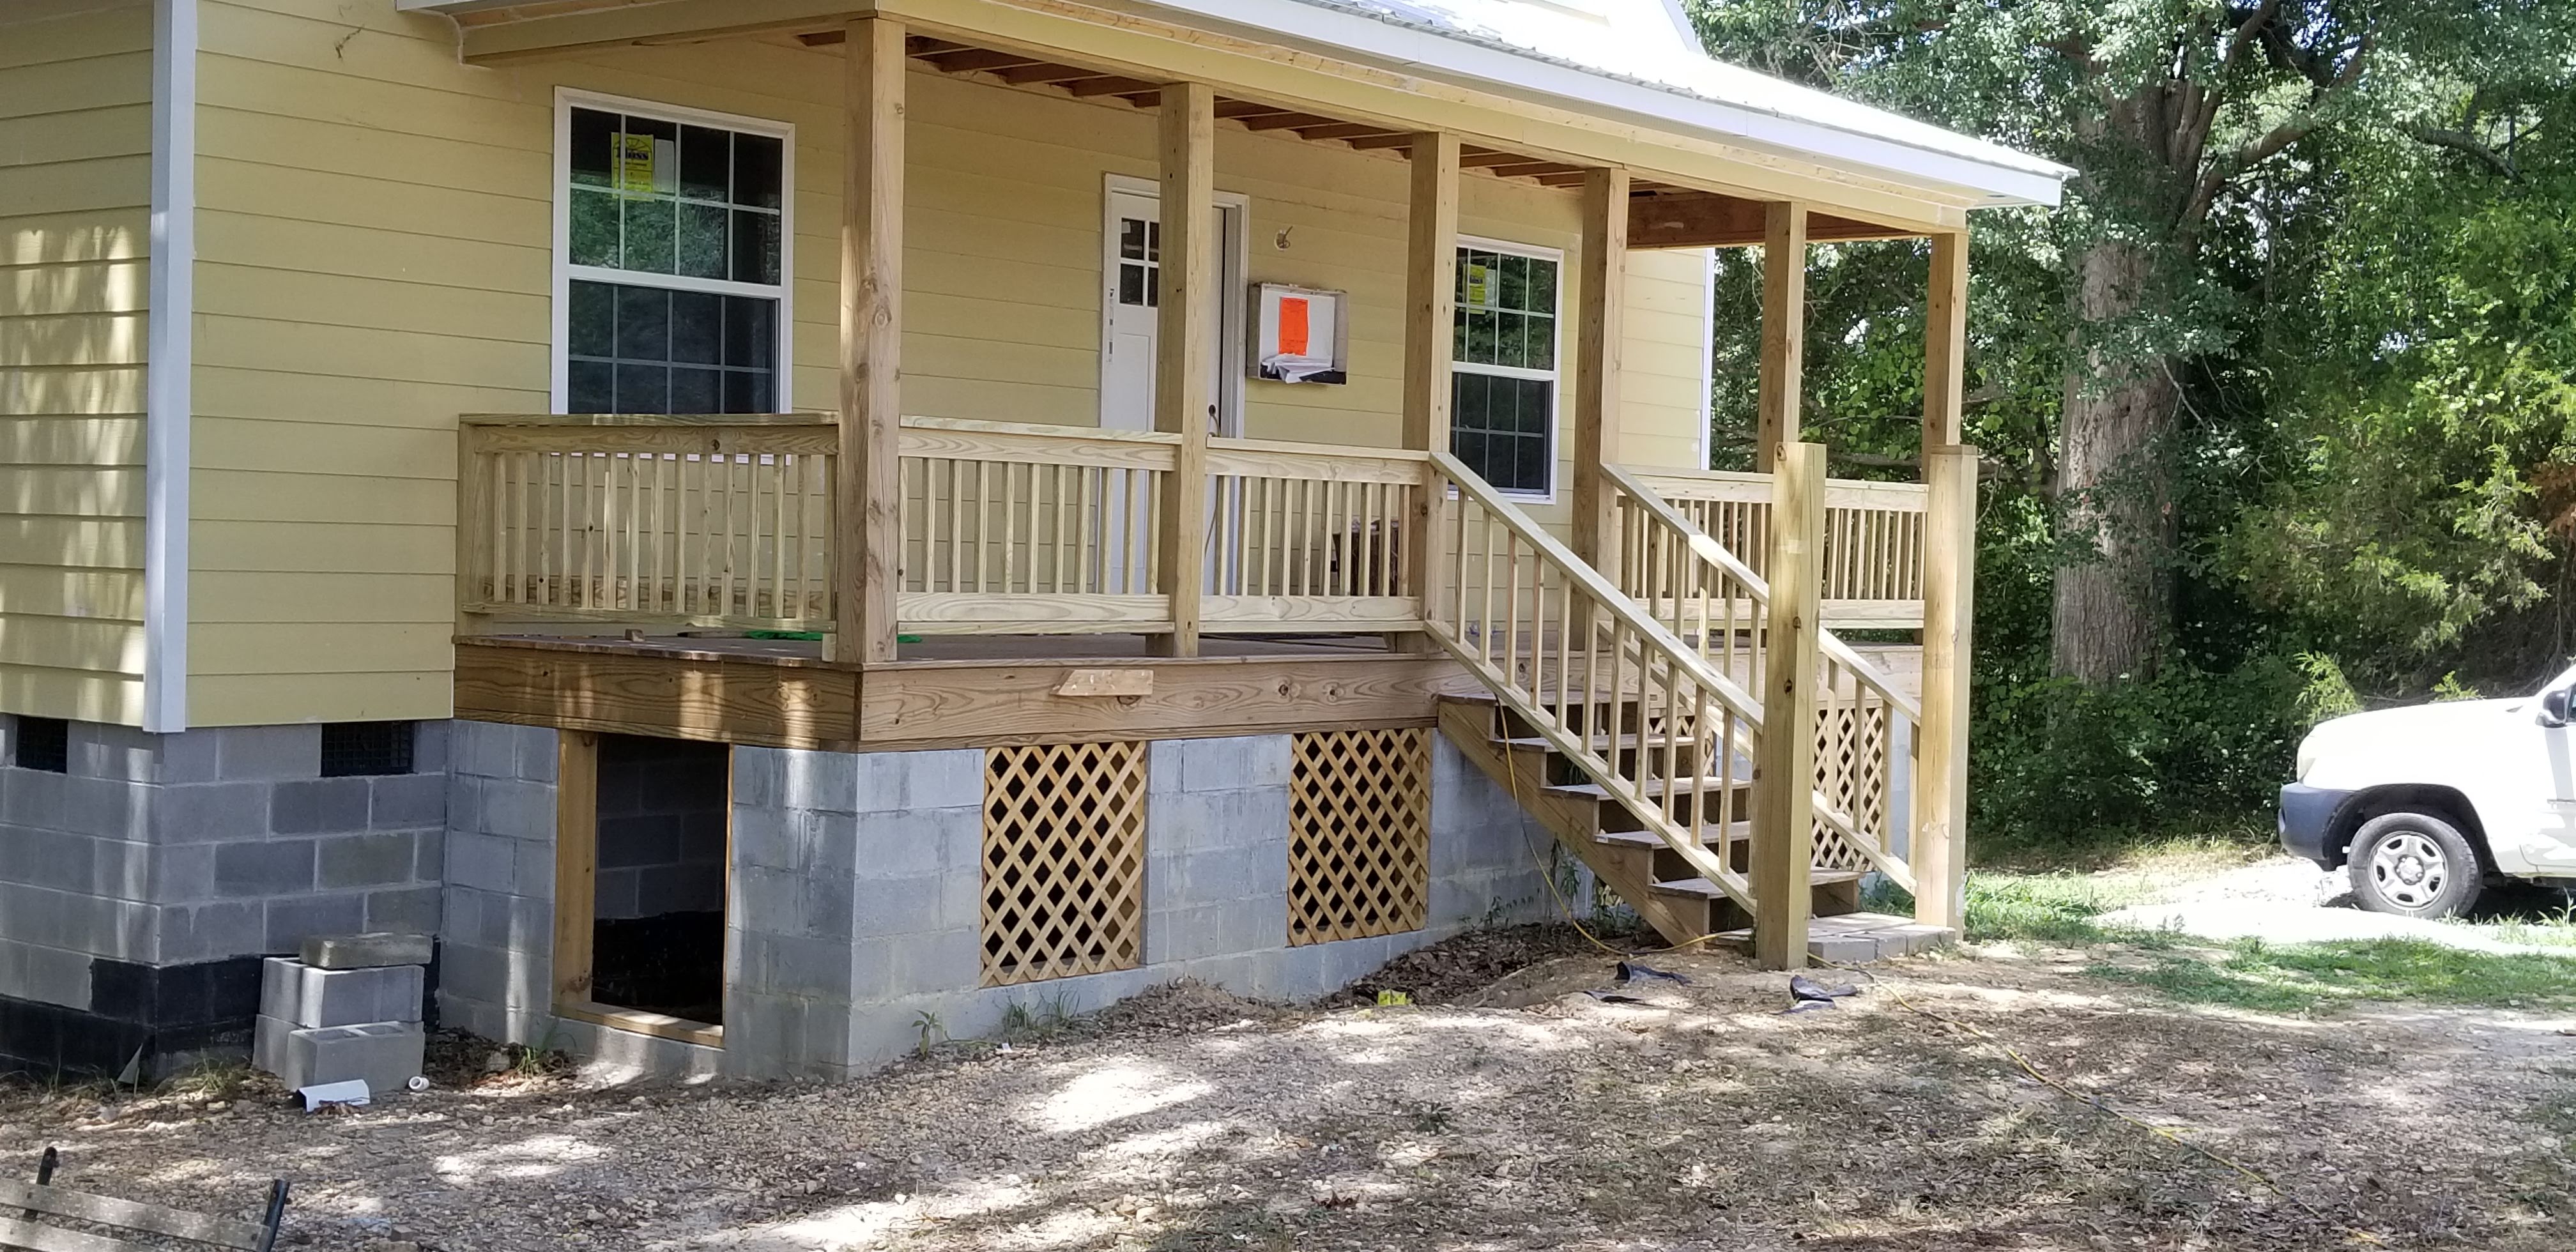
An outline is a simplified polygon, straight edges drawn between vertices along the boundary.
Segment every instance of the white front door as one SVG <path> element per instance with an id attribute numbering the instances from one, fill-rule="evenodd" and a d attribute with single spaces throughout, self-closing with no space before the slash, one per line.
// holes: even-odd
<path id="1" fill-rule="evenodd" d="M 1108 193 L 1103 270 L 1103 323 L 1100 424 L 1104 429 L 1153 430 L 1159 341 L 1161 243 L 1158 195 L 1115 187 Z M 1242 427 L 1238 363 L 1242 300 L 1240 260 L 1245 207 L 1238 201 L 1215 205 L 1219 224 L 1214 273 L 1218 293 L 1211 327 L 1209 433 L 1219 437 L 1239 437 Z M 1140 524 L 1141 501 L 1131 501 L 1122 474 L 1105 485 L 1103 529 L 1104 583 L 1112 590 L 1143 591 L 1127 587 L 1129 569 L 1143 569 L 1144 545 L 1153 541 Z M 1213 519 L 1231 519 L 1240 511 L 1240 500 L 1209 501 Z M 1211 568 L 1211 589 L 1220 591 L 1233 583 L 1235 575 Z"/>
<path id="2" fill-rule="evenodd" d="M 1159 339 L 1160 247 L 1159 197 L 1116 188 L 1109 193 L 1104 264 L 1101 426 L 1108 429 L 1152 430 Z M 1219 225 L 1215 278 L 1221 298 L 1216 302 L 1211 326 L 1210 433 L 1222 437 L 1240 435 L 1240 389 L 1232 386 L 1228 362 L 1237 358 L 1231 331 L 1240 325 L 1239 242 L 1244 223 L 1241 205 L 1222 202 L 1216 206 Z"/>

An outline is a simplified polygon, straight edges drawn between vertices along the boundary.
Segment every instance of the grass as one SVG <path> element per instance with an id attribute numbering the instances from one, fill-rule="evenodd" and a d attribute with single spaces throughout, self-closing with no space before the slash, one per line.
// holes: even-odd
<path id="1" fill-rule="evenodd" d="M 2089 972 L 2107 979 L 2151 988 L 2177 1000 L 2272 1012 L 2309 1013 L 2364 1001 L 2407 1001 L 2470 1006 L 2543 1008 L 2576 1004 L 2576 959 L 2550 954 L 2499 954 L 2466 950 L 2413 939 L 2376 939 L 2281 945 L 2246 939 L 2203 951 L 2175 948 L 2149 953 L 2145 964 L 2097 963 Z"/>
<path id="2" fill-rule="evenodd" d="M 2466 923 L 2504 942 L 2568 948 L 2568 954 L 2495 954 L 2412 940 L 2391 939 L 2284 945 L 2252 940 L 2207 945 L 2176 934 L 2105 925 L 2101 915 L 2152 898 L 2168 887 L 2255 861 L 2272 852 L 2270 841 L 2226 833 L 2131 844 L 2098 840 L 2042 849 L 2010 848 L 1985 857 L 1967 876 L 1966 938 L 1972 942 L 2006 941 L 2115 948 L 2119 953 L 2091 966 L 2099 977 L 2156 991 L 2177 1001 L 2304 1015 L 2364 1001 L 2397 1001 L 2494 1007 L 2546 1007 L 2576 1004 L 2576 906 L 2516 911 L 2486 922 Z"/>

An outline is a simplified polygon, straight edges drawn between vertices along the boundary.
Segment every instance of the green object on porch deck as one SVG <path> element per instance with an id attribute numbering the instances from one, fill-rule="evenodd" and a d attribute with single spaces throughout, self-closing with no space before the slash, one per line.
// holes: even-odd
<path id="1" fill-rule="evenodd" d="M 746 638 L 761 640 L 820 641 L 823 637 L 821 632 L 773 631 L 754 630 L 746 632 Z"/>

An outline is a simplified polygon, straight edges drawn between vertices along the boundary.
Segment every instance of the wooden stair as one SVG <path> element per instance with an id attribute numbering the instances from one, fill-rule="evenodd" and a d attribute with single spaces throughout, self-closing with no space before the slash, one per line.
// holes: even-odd
<path id="1" fill-rule="evenodd" d="M 1573 852 L 1670 943 L 1680 945 L 1746 929 L 1752 918 L 1716 885 L 1690 869 L 1662 837 L 1641 827 L 1634 815 L 1544 739 L 1530 734 L 1496 698 L 1480 694 L 1444 696 L 1439 703 L 1440 729 L 1452 743 Z M 1860 872 L 1817 867 L 1810 878 L 1815 916 L 1828 917 L 1858 913 Z M 1616 743 L 1626 761 L 1637 751 L 1668 753 L 1686 770 L 1697 770 L 1699 743 L 1613 730 L 1593 733 L 1596 750 Z M 1748 868 L 1750 822 L 1738 820 L 1714 829 L 1702 840 L 1736 870 Z M 1634 697 L 1599 709 L 1599 722 L 1615 729 L 1634 723 Z M 1648 781 L 1650 795 L 1691 783 L 1687 778 Z M 1738 785 L 1732 797 L 1735 813 L 1748 812 L 1749 789 Z M 1749 776 L 1749 769 L 1737 767 L 1737 778 Z"/>

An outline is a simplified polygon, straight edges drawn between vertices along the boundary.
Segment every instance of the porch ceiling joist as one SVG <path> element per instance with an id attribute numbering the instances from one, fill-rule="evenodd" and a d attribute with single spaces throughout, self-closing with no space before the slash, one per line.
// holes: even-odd
<path id="1" fill-rule="evenodd" d="M 1697 191 L 1666 189 L 1653 193 L 1632 195 L 1629 208 L 1629 246 L 1633 249 L 1699 247 L 1736 247 L 1763 243 L 1765 236 L 1765 204 L 1761 201 Z M 1915 238 L 1920 233 L 1818 212 L 1808 215 L 1808 237 L 1812 243 Z"/>
<path id="2" fill-rule="evenodd" d="M 948 39 L 914 35 L 907 39 L 906 55 L 949 74 L 982 76 L 1015 87 L 1054 88 L 1079 98 L 1116 96 L 1142 109 L 1159 104 L 1159 84 L 1138 77 L 1049 61 L 1032 54 L 980 47 Z M 1351 121 L 1256 100 L 1229 98 L 1217 101 L 1213 115 L 1253 131 L 1288 131 L 1309 142 L 1339 142 L 1360 150 L 1409 149 L 1414 131 L 1393 129 L 1381 123 Z M 1580 184 L 1582 167 L 1545 157 L 1468 147 L 1460 165 L 1498 177 L 1529 179 L 1553 188 Z M 835 46 L 846 41 L 844 30 L 801 32 L 796 40 L 807 47 Z"/>

